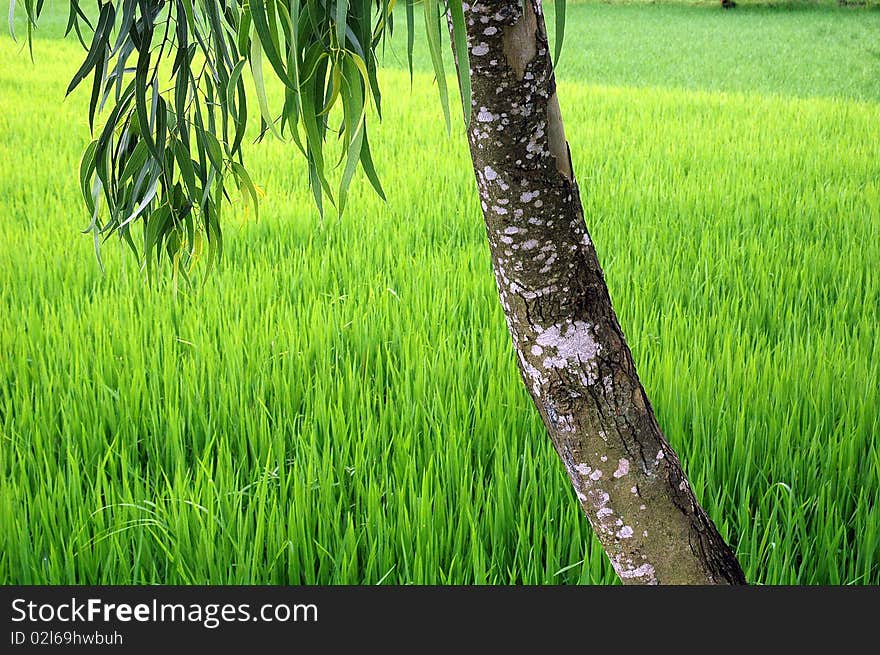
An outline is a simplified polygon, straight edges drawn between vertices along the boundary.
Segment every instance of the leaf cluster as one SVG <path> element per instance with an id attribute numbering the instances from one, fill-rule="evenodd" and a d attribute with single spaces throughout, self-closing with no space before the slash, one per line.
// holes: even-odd
<path id="1" fill-rule="evenodd" d="M 258 212 L 259 191 L 245 165 L 243 149 L 250 113 L 259 117 L 259 140 L 268 134 L 292 142 L 306 160 L 308 180 L 317 208 L 323 213 L 325 198 L 343 212 L 352 180 L 359 166 L 376 192 L 385 198 L 372 158 L 367 128 L 370 105 L 381 119 L 382 100 L 377 70 L 382 41 L 393 29 L 395 0 L 96 0 L 95 5 L 70 0 L 66 34 L 73 34 L 83 46 L 86 56 L 67 87 L 68 95 L 83 83 L 90 85 L 88 120 L 93 136 L 81 160 L 79 179 L 99 260 L 101 242 L 116 233 L 132 248 L 148 272 L 166 256 L 183 275 L 205 253 L 209 268 L 222 249 L 221 224 L 225 206 L 233 193 L 240 195 L 246 209 Z M 470 120 L 470 80 L 463 0 L 421 0 L 426 39 L 447 124 L 450 114 L 442 45 L 448 20 L 457 67 L 465 124 Z M 404 0 L 408 58 L 411 76 L 415 33 L 416 0 Z M 29 46 L 45 1 L 23 0 Z M 266 86 L 279 81 L 284 96 L 273 104 Z M 10 0 L 10 31 L 13 27 L 16 0 Z M 254 92 L 250 95 L 245 80 L 251 80 Z M 335 140 L 335 153 L 326 145 Z"/>

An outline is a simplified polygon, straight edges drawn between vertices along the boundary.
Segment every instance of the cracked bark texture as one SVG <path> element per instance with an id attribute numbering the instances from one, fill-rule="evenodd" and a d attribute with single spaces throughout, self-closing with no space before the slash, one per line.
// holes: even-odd
<path id="1" fill-rule="evenodd" d="M 540 0 L 487 0 L 464 6 L 471 73 L 473 111 L 468 136 L 497 285 L 522 374 L 586 515 L 623 584 L 745 584 L 744 574 L 733 553 L 697 501 L 677 457 L 662 434 L 636 372 L 633 360 L 614 312 L 597 255 L 587 231 L 556 95 L 556 91 Z"/>

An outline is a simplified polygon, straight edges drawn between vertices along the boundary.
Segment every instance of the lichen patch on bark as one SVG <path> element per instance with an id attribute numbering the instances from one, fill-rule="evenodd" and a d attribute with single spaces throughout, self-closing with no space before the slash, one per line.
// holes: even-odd
<path id="1" fill-rule="evenodd" d="M 554 368 L 558 369 L 579 367 L 585 370 L 582 380 L 587 385 L 594 383 L 596 378 L 596 359 L 601 347 L 595 340 L 591 325 L 582 321 L 576 321 L 566 324 L 554 324 L 536 334 L 535 342 L 544 350 L 543 368 L 548 369 Z"/>
<path id="2" fill-rule="evenodd" d="M 646 563 L 636 567 L 630 562 L 617 561 L 611 560 L 615 570 L 624 582 L 633 581 L 638 580 L 644 584 L 653 585 L 657 584 L 654 567 L 650 564 Z"/>

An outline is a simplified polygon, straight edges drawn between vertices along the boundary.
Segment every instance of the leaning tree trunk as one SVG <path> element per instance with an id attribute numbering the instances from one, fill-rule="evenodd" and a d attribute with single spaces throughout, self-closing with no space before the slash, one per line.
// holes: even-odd
<path id="1" fill-rule="evenodd" d="M 678 459 L 661 432 L 640 381 L 612 305 L 595 250 L 588 234 L 561 118 L 540 0 L 480 0 L 464 5 L 470 58 L 473 109 L 468 138 L 500 297 L 524 379 L 583 508 L 618 575 L 625 584 L 670 584 L 745 583 L 744 575 L 734 555 L 700 505 L 686 479 Z"/>

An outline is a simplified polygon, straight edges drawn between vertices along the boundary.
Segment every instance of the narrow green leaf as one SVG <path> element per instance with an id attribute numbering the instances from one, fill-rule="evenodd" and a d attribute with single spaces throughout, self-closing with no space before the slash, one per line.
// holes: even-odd
<path id="1" fill-rule="evenodd" d="M 95 66 L 104 48 L 106 48 L 108 39 L 114 22 L 115 14 L 115 10 L 113 4 L 108 2 L 102 6 L 98 22 L 95 31 L 91 46 L 86 58 L 71 80 L 66 91 L 66 95 L 69 95 Z"/>
<path id="2" fill-rule="evenodd" d="M 363 129 L 363 141 L 360 159 L 362 167 L 371 185 L 376 192 L 383 200 L 387 200 L 379 178 L 377 174 L 372 160 L 366 127 L 366 124 Z"/>
<path id="3" fill-rule="evenodd" d="M 231 169 L 237 180 L 240 190 L 243 186 L 249 196 L 255 212 L 255 217 L 259 219 L 259 200 L 256 188 L 249 174 L 244 166 L 234 160 L 230 162 Z"/>
<path id="4" fill-rule="evenodd" d="M 107 48 L 102 46 L 99 50 L 98 60 L 95 65 L 95 73 L 93 77 L 93 83 L 90 97 L 88 113 L 88 121 L 91 134 L 94 132 L 94 119 L 96 111 L 101 94 L 104 81 L 106 77 L 106 68 L 107 62 L 106 58 Z"/>
<path id="5" fill-rule="evenodd" d="M 347 90 L 341 95 L 344 109 L 344 137 L 346 144 L 346 163 L 340 180 L 339 193 L 339 213 L 344 212 L 348 189 L 352 180 L 362 153 L 363 132 L 365 105 L 363 91 L 367 81 L 362 77 L 365 72 L 359 71 L 353 60 L 356 55 L 351 58 L 345 58 L 342 63 L 344 72 L 343 83 Z"/>
<path id="6" fill-rule="evenodd" d="M 337 47 L 341 48 L 345 48 L 346 28 L 346 18 L 348 11 L 348 0 L 336 0 L 335 26 L 336 30 Z"/>
<path id="7" fill-rule="evenodd" d="M 94 206 L 90 181 L 95 170 L 96 165 L 95 160 L 95 156 L 98 144 L 97 140 L 93 140 L 88 145 L 81 159 L 79 172 L 81 192 L 90 213 L 94 212 Z"/>
<path id="8" fill-rule="evenodd" d="M 250 64 L 259 107 L 264 121 L 279 140 L 282 138 L 276 127 L 270 112 L 266 93 L 262 67 L 262 47 L 259 39 L 251 39 L 251 51 Z"/>
<path id="9" fill-rule="evenodd" d="M 171 220 L 171 210 L 169 206 L 163 204 L 149 215 L 145 222 L 144 245 L 144 258 L 148 271 L 151 270 L 152 254 L 157 247 L 161 245 L 162 237 L 166 232 Z"/>
<path id="10" fill-rule="evenodd" d="M 8 13 L 8 26 L 11 37 L 16 43 L 17 41 L 15 34 L 14 22 L 15 14 L 16 0 L 10 0 L 9 8 Z"/>
<path id="11" fill-rule="evenodd" d="M 452 19 L 454 48 L 456 57 L 459 85 L 464 116 L 465 127 L 469 125 L 471 117 L 471 87 L 469 58 L 466 36 L 466 28 L 462 4 L 463 0 L 448 0 L 449 11 Z"/>
<path id="12" fill-rule="evenodd" d="M 311 171 L 314 180 L 332 197 L 324 172 L 323 143 L 322 135 L 323 129 L 323 120 L 319 126 L 319 116 L 320 110 L 316 101 L 318 94 L 323 95 L 323 75 L 313 74 L 302 79 L 303 85 L 300 90 L 300 96 L 302 104 L 302 120 L 306 137 L 306 148 L 310 163 Z M 326 56 L 322 49 L 320 44 L 313 44 L 304 64 L 304 69 L 317 71 L 320 63 Z M 316 201 L 320 200 L 316 195 Z"/>
<path id="13" fill-rule="evenodd" d="M 237 62 L 230 74 L 227 86 L 225 99 L 228 106 L 232 107 L 235 103 L 235 91 L 244 66 L 248 61 L 243 58 Z"/>
<path id="14" fill-rule="evenodd" d="M 135 174 L 142 171 L 147 159 L 148 151 L 145 143 L 141 141 L 137 143 L 131 154 L 128 158 L 122 171 L 116 183 L 121 186 L 127 182 L 127 180 L 133 178 Z"/>
<path id="15" fill-rule="evenodd" d="M 425 22 L 427 41 L 440 97 L 441 104 L 448 131 L 451 129 L 450 115 L 447 86 L 442 57 L 441 34 L 439 24 L 440 17 L 439 10 L 439 0 L 424 0 Z"/>
<path id="16" fill-rule="evenodd" d="M 238 52 L 243 56 L 249 52 L 250 30 L 252 22 L 251 14 L 249 10 L 245 10 L 242 14 L 240 22 L 238 26 L 237 38 Z"/>
<path id="17" fill-rule="evenodd" d="M 415 0 L 405 0 L 406 15 L 407 43 L 407 53 L 408 65 L 411 82 L 413 78 L 413 62 L 414 40 L 415 33 L 414 20 L 414 8 Z"/>
<path id="18" fill-rule="evenodd" d="M 555 14 L 555 24 L 556 28 L 555 41 L 554 65 L 558 65 L 559 57 L 560 57 L 564 38 L 566 9 L 566 0 L 555 0 L 554 4 Z"/>
<path id="19" fill-rule="evenodd" d="M 222 171 L 223 161 L 223 150 L 218 140 L 211 132 L 206 130 L 201 133 L 201 135 L 204 140 L 207 154 L 214 168 L 218 171 Z"/>
<path id="20" fill-rule="evenodd" d="M 276 40 L 272 37 L 269 24 L 264 0 L 250 0 L 249 4 L 254 26 L 263 49 L 270 63 L 281 80 L 286 84 L 293 86 L 294 84 L 288 75 L 277 47 Z"/>
<path id="21" fill-rule="evenodd" d="M 181 141 L 174 141 L 172 146 L 175 158 L 182 178 L 191 198 L 196 197 L 197 189 L 195 174 L 192 163 L 193 163 L 189 152 L 184 146 Z"/>
<path id="22" fill-rule="evenodd" d="M 137 218 L 156 196 L 158 189 L 159 178 L 157 177 L 151 182 L 150 186 L 144 196 L 129 216 L 116 227 L 120 230 Z"/>
<path id="23" fill-rule="evenodd" d="M 156 162 L 162 162 L 163 154 L 158 150 L 152 136 L 152 128 L 153 122 L 148 114 L 146 95 L 148 86 L 152 85 L 154 96 L 157 92 L 157 81 L 147 82 L 150 68 L 150 48 L 152 37 L 152 29 L 147 29 L 141 41 L 135 73 L 135 106 L 141 135 Z M 154 101 L 153 107 L 155 111 L 156 104 Z"/>

